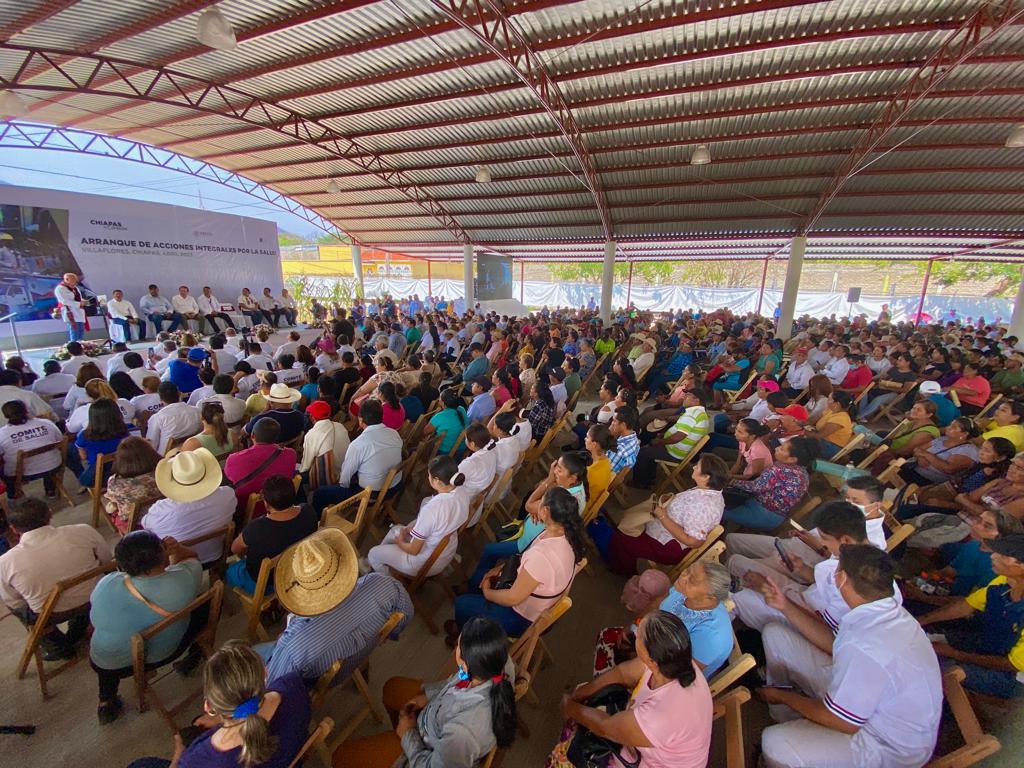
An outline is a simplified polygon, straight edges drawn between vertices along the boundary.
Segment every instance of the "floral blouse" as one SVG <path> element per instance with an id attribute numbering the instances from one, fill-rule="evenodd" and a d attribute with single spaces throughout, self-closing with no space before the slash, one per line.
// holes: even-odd
<path id="1" fill-rule="evenodd" d="M 807 491 L 809 484 L 809 474 L 801 465 L 776 463 L 766 469 L 755 480 L 737 480 L 732 483 L 732 487 L 752 493 L 763 507 L 769 511 L 784 517 L 796 506 Z"/>
<path id="2" fill-rule="evenodd" d="M 154 473 L 129 478 L 121 478 L 115 475 L 110 478 L 104 496 L 106 510 L 118 531 L 123 534 L 128 533 L 129 518 L 134 507 L 144 506 L 163 497 L 156 485 Z"/>

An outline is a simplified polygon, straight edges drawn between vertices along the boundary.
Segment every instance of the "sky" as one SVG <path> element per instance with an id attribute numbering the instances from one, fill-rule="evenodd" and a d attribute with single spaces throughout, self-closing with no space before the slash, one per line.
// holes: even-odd
<path id="1" fill-rule="evenodd" d="M 0 147 L 0 184 L 62 190 L 157 202 L 275 221 L 279 230 L 315 238 L 323 233 L 304 219 L 240 191 L 178 172 L 120 159 L 47 150 Z"/>

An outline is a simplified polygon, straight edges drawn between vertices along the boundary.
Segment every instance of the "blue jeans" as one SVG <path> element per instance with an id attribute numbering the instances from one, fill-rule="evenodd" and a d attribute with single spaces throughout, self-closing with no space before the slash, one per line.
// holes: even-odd
<path id="1" fill-rule="evenodd" d="M 969 663 L 957 661 L 951 663 L 962 668 L 966 674 L 963 685 L 967 689 L 988 694 L 1005 699 L 1016 699 L 1024 697 L 1024 684 L 1017 681 L 1015 672 L 992 669 Z"/>
<path id="2" fill-rule="evenodd" d="M 741 525 L 747 528 L 763 531 L 769 531 L 774 529 L 785 522 L 785 518 L 768 510 L 755 498 L 751 497 L 738 506 L 726 509 L 723 516 L 723 520 Z"/>
<path id="3" fill-rule="evenodd" d="M 84 335 L 85 327 L 83 322 L 76 322 L 69 320 L 65 321 L 68 333 L 69 341 L 80 341 Z"/>
<path id="4" fill-rule="evenodd" d="M 246 316 L 249 320 L 252 327 L 253 326 L 263 323 L 264 319 L 262 312 L 258 310 L 254 310 L 250 311 L 242 310 L 242 314 Z"/>
<path id="5" fill-rule="evenodd" d="M 842 448 L 829 440 L 822 439 L 818 439 L 816 441 L 821 457 L 826 460 L 829 460 Z"/>
<path id="6" fill-rule="evenodd" d="M 148 316 L 148 320 L 153 324 L 158 335 L 162 330 L 162 323 L 166 318 L 161 314 L 153 314 Z M 182 321 L 182 316 L 177 312 L 172 312 L 169 319 L 170 324 L 167 331 L 173 332 L 178 328 Z"/>
<path id="7" fill-rule="evenodd" d="M 498 623 L 510 637 L 520 637 L 533 623 L 516 613 L 512 607 L 500 606 L 490 602 L 482 595 L 474 594 L 465 594 L 457 597 L 454 604 L 455 621 L 460 631 L 467 621 L 471 618 L 479 616 L 489 618 Z"/>
<path id="8" fill-rule="evenodd" d="M 518 540 L 502 541 L 485 545 L 477 567 L 469 579 L 469 587 L 475 591 L 479 589 L 483 576 L 500 561 L 514 555 L 518 552 Z"/>
<path id="9" fill-rule="evenodd" d="M 867 397 L 862 401 L 858 407 L 858 418 L 863 420 L 870 416 L 887 404 L 897 399 L 901 394 L 894 392 L 887 392 L 870 399 Z"/>
<path id="10" fill-rule="evenodd" d="M 313 492 L 311 502 L 318 515 L 326 508 L 339 503 L 359 493 L 364 489 L 354 482 L 351 486 L 345 487 L 338 485 L 331 485 L 321 486 Z M 390 498 L 401 492 L 403 485 L 401 480 L 386 492 L 385 498 Z M 372 498 L 377 498 L 375 493 Z"/>
<path id="11" fill-rule="evenodd" d="M 122 328 L 126 343 L 131 341 L 131 329 L 133 324 L 126 319 L 122 318 L 112 318 L 112 324 L 121 328 Z M 136 325 L 138 329 L 138 340 L 141 341 L 145 338 L 145 330 L 144 326 L 141 322 Z"/>

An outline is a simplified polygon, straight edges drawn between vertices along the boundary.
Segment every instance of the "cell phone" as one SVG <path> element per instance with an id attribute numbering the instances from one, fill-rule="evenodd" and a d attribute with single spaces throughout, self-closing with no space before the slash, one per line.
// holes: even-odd
<path id="1" fill-rule="evenodd" d="M 793 562 L 786 551 L 780 539 L 775 537 L 774 542 L 775 548 L 780 558 L 788 571 L 793 572 L 795 569 Z"/>

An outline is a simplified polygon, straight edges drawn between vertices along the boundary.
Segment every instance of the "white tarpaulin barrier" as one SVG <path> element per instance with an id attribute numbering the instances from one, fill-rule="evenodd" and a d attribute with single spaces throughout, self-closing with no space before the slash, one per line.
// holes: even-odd
<path id="1" fill-rule="evenodd" d="M 706 311 L 727 307 L 740 314 L 756 310 L 758 305 L 758 289 L 716 289 L 685 286 L 633 286 L 628 298 L 640 309 L 656 311 L 692 308 Z M 889 304 L 893 320 L 908 318 L 917 312 L 920 296 L 861 296 L 861 301 L 851 304 L 846 301 L 846 292 L 801 292 L 797 297 L 796 314 L 820 317 L 866 314 L 870 318 L 876 317 L 884 304 Z M 1008 322 L 1012 312 L 1012 303 L 1007 299 L 936 296 L 927 296 L 922 310 L 936 320 L 948 320 L 952 309 L 961 320 L 984 318 L 988 321 Z M 523 301 L 527 306 L 586 306 L 591 297 L 599 305 L 600 286 L 592 284 L 570 284 L 527 281 L 524 286 Z M 386 293 L 401 297 L 417 294 L 422 298 L 429 293 L 427 279 L 365 278 L 366 296 L 375 296 Z M 455 298 L 463 296 L 463 282 L 437 279 L 429 283 L 434 295 Z M 765 290 L 761 308 L 762 314 L 770 316 L 782 297 L 782 290 Z M 613 307 L 626 306 L 627 286 L 617 283 L 613 290 Z M 520 297 L 519 281 L 514 281 L 513 298 Z M 315 278 L 327 284 L 332 278 Z"/>

